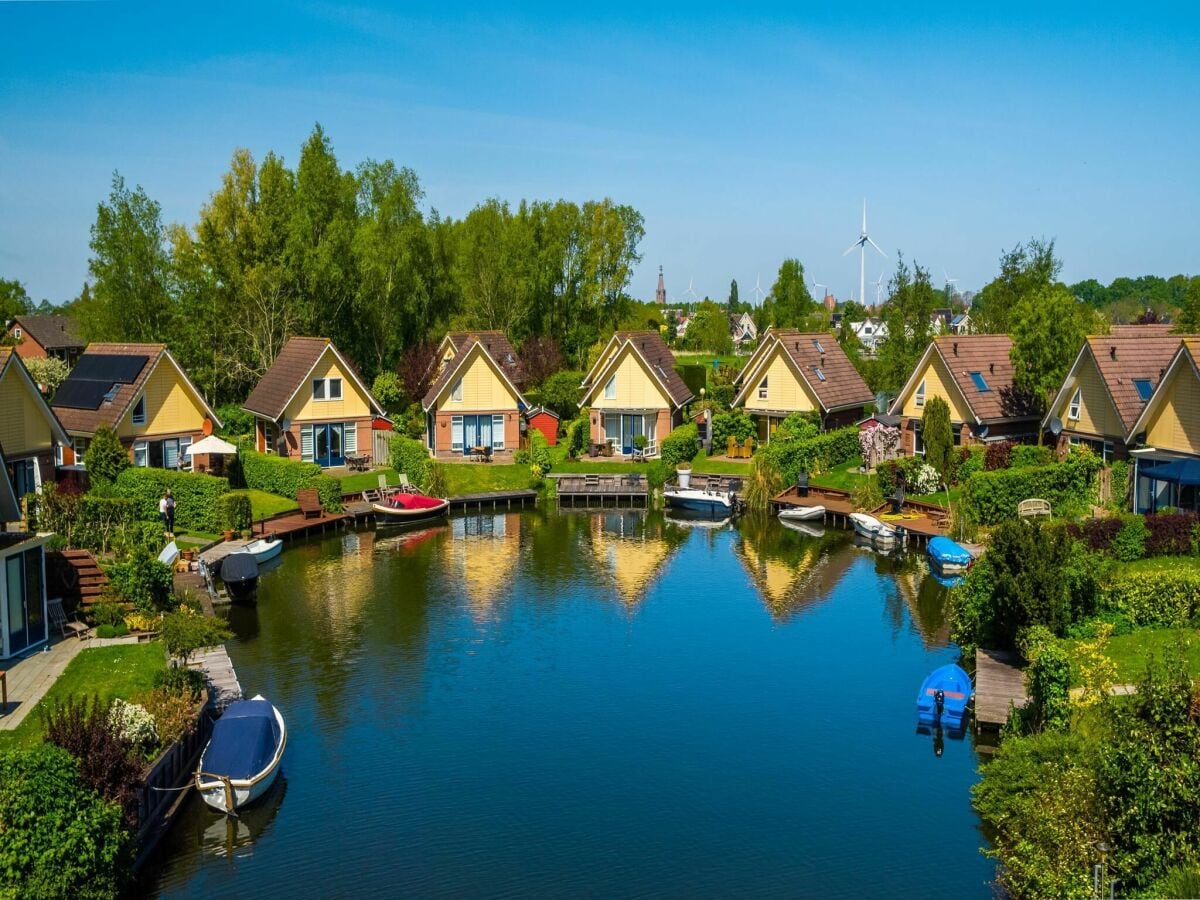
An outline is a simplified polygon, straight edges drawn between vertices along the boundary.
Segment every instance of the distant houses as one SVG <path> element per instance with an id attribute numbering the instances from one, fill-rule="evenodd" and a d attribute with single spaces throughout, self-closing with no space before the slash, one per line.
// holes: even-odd
<path id="1" fill-rule="evenodd" d="M 682 422 L 684 406 L 693 399 L 693 394 L 676 370 L 674 357 L 657 331 L 625 331 L 614 334 L 581 384 L 583 396 L 579 407 L 590 408 L 590 434 L 592 444 L 608 446 L 613 453 L 630 456 L 640 443 L 639 436 L 645 439 L 647 453 L 654 454 L 658 444 L 674 427 Z"/>
<path id="2" fill-rule="evenodd" d="M 189 470 L 193 464 L 187 449 L 222 423 L 164 344 L 136 343 L 90 343 L 50 403 L 71 441 L 62 451 L 62 465 L 81 465 L 88 444 L 101 424 L 111 426 L 128 449 L 134 466 Z"/>
<path id="3" fill-rule="evenodd" d="M 1131 456 L 1135 459 L 1133 509 L 1137 512 L 1155 511 L 1167 507 L 1196 511 L 1200 505 L 1200 337 L 1185 337 L 1179 342 L 1156 387 L 1130 429 Z"/>
<path id="4" fill-rule="evenodd" d="M 79 331 L 74 319 L 69 316 L 31 314 L 17 316 L 8 323 L 7 334 L 14 344 L 17 354 L 26 359 L 51 357 L 60 359 L 69 366 L 73 366 L 85 348 L 85 343 L 79 335 Z"/>
<path id="5" fill-rule="evenodd" d="M 56 481 L 55 471 L 58 452 L 71 441 L 61 423 L 44 398 L 13 347 L 0 347 L 0 452 L 3 456 L 4 482 L 16 500 L 35 491 L 44 483 Z M 9 518 L 0 517 L 0 522 L 15 521 L 19 516 Z"/>
<path id="6" fill-rule="evenodd" d="M 732 406 L 743 407 L 757 422 L 759 443 L 768 443 L 779 423 L 796 411 L 816 413 L 825 428 L 835 428 L 852 423 L 860 417 L 863 407 L 874 402 L 874 395 L 832 335 L 826 332 L 809 333 L 792 330 L 769 330 L 734 382 L 738 390 Z"/>
<path id="7" fill-rule="evenodd" d="M 448 333 L 439 345 L 433 380 L 422 402 L 426 415 L 426 445 L 435 457 L 448 458 L 484 455 L 490 458 L 509 458 L 519 448 L 522 412 L 529 406 L 521 392 L 524 381 L 524 371 L 519 358 L 505 334 L 499 331 L 462 332 Z"/>
<path id="8" fill-rule="evenodd" d="M 293 337 L 286 344 L 241 407 L 255 416 L 255 446 L 259 451 L 316 463 L 322 467 L 345 466 L 348 457 L 371 453 L 374 417 L 384 412 L 350 363 L 327 337 Z"/>

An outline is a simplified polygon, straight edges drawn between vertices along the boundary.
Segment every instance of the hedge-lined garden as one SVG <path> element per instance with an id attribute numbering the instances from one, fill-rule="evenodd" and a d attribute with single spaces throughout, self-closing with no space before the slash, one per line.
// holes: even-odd
<path id="1" fill-rule="evenodd" d="M 204 474 L 145 467 L 131 467 L 122 471 L 116 480 L 113 490 L 115 495 L 132 501 L 135 505 L 137 519 L 157 520 L 159 503 L 166 490 L 171 490 L 175 503 L 175 520 L 177 527 L 184 530 L 211 533 L 220 531 L 223 527 L 218 504 L 219 499 L 230 490 L 229 479 Z"/>
<path id="2" fill-rule="evenodd" d="M 1041 498 L 1050 502 L 1056 515 L 1071 517 L 1084 514 L 1095 495 L 1095 478 L 1103 464 L 1093 453 L 1073 453 L 1063 462 L 1037 466 L 1026 466 L 977 472 L 964 482 L 962 494 L 963 510 L 968 519 L 980 525 L 993 525 L 1017 518 L 1018 502 L 1031 498 Z"/>
<path id="3" fill-rule="evenodd" d="M 240 463 L 246 487 L 294 499 L 300 489 L 315 488 L 318 492 L 323 508 L 331 512 L 340 512 L 342 508 L 342 487 L 339 479 L 324 473 L 320 466 L 315 463 L 260 453 L 244 448 L 239 451 Z"/>

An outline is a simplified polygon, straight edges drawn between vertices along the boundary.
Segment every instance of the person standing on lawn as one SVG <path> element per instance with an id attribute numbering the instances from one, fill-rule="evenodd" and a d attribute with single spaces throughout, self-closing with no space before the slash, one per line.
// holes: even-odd
<path id="1" fill-rule="evenodd" d="M 159 511 L 163 522 L 165 534 L 169 540 L 174 540 L 174 534 L 175 502 L 171 491 L 167 488 L 159 504 Z"/>

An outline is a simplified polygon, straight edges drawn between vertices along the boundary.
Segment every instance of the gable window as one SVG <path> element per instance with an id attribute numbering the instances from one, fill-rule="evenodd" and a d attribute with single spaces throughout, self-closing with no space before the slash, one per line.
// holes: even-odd
<path id="1" fill-rule="evenodd" d="M 146 425 L 146 408 L 145 395 L 139 397 L 134 406 L 131 415 L 131 422 L 135 425 Z"/>
<path id="2" fill-rule="evenodd" d="M 314 379 L 312 383 L 313 394 L 312 394 L 313 400 L 321 401 L 326 400 L 340 400 L 342 397 L 342 380 L 339 376 L 320 379 Z"/>
<path id="3" fill-rule="evenodd" d="M 925 404 L 926 388 L 926 382 L 923 378 L 915 391 L 914 403 L 917 408 L 923 408 Z"/>
<path id="4" fill-rule="evenodd" d="M 615 374 L 607 382 L 604 389 L 604 398 L 610 400 L 616 398 L 616 393 Z"/>
<path id="5" fill-rule="evenodd" d="M 1133 384 L 1140 398 L 1143 402 L 1147 401 L 1150 397 L 1153 391 L 1152 385 L 1150 379 L 1133 379 Z"/>
<path id="6" fill-rule="evenodd" d="M 325 389 L 326 387 L 324 379 L 314 379 L 312 383 L 312 396 L 314 400 L 326 400 L 326 395 Z"/>
<path id="7" fill-rule="evenodd" d="M 1079 420 L 1081 413 L 1081 402 L 1082 404 L 1081 388 L 1077 387 L 1073 394 L 1068 408 L 1067 417 L 1070 420 Z"/>
<path id="8" fill-rule="evenodd" d="M 342 399 L 342 379 L 338 377 L 327 379 L 327 392 L 329 399 L 334 400 Z"/>
<path id="9" fill-rule="evenodd" d="M 768 384 L 769 378 L 765 376 L 758 388 L 758 400 L 768 400 L 769 385 Z"/>
<path id="10" fill-rule="evenodd" d="M 14 338 L 18 341 L 22 340 L 23 334 L 21 327 L 15 327 L 12 333 Z"/>
<path id="11" fill-rule="evenodd" d="M 455 402 L 461 402 L 463 399 L 463 384 L 461 378 L 453 384 L 451 391 L 451 400 Z"/>
<path id="12" fill-rule="evenodd" d="M 981 372 L 977 371 L 972 371 L 969 374 L 976 389 L 981 392 L 990 392 L 990 387 Z"/>

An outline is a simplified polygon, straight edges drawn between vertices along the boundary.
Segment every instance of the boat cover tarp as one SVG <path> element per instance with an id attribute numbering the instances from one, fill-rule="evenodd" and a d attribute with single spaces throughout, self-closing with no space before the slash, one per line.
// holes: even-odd
<path id="1" fill-rule="evenodd" d="M 1173 461 L 1152 466 L 1139 466 L 1139 475 L 1157 481 L 1164 481 L 1184 486 L 1200 485 L 1200 459 L 1190 458 L 1182 458 Z"/>
<path id="2" fill-rule="evenodd" d="M 929 555 L 938 563 L 965 566 L 970 564 L 972 560 L 970 553 L 960 545 L 948 537 L 939 535 L 929 539 L 928 548 Z"/>
<path id="3" fill-rule="evenodd" d="M 258 578 L 258 563 L 250 553 L 234 553 L 222 559 L 220 574 L 222 581 L 229 583 L 235 583 L 248 581 Z"/>
<path id="4" fill-rule="evenodd" d="M 444 505 L 444 499 L 424 495 L 404 493 L 397 493 L 388 498 L 387 504 L 393 508 L 403 510 L 432 509 Z"/>
<path id="5" fill-rule="evenodd" d="M 202 759 L 202 772 L 225 776 L 235 780 L 249 779 L 263 771 L 273 759 L 281 737 L 279 727 L 271 704 L 265 700 L 251 700 L 232 703 L 214 725 L 212 737 Z"/>

